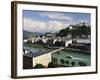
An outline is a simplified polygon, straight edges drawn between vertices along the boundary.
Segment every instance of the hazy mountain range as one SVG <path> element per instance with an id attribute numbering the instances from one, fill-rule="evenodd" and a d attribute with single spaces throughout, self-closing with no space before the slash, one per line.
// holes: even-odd
<path id="1" fill-rule="evenodd" d="M 39 36 L 44 33 L 35 32 L 31 32 L 24 30 L 23 31 L 23 36 L 24 40 L 26 38 L 28 38 L 34 35 L 39 35 Z"/>

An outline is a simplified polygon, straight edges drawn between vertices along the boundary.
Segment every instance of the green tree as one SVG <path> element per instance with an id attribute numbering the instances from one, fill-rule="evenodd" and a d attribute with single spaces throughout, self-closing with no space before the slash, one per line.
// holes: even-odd
<path id="1" fill-rule="evenodd" d="M 60 30 L 57 35 L 57 36 L 64 37 L 70 34 L 70 29 L 69 28 L 65 28 L 65 29 Z"/>
<path id="2" fill-rule="evenodd" d="M 43 64 L 36 64 L 34 68 L 45 68 Z"/>
<path id="3" fill-rule="evenodd" d="M 87 66 L 87 64 L 83 62 L 79 62 L 79 65 L 82 66 Z"/>
<path id="4" fill-rule="evenodd" d="M 65 63 L 64 59 L 60 59 L 61 64 L 63 65 Z"/>
<path id="5" fill-rule="evenodd" d="M 52 62 L 57 65 L 58 59 L 56 58 L 52 58 Z"/>
<path id="6" fill-rule="evenodd" d="M 72 59 L 72 56 L 65 56 L 67 57 L 65 58 Z"/>
<path id="7" fill-rule="evenodd" d="M 53 63 L 55 62 L 51 62 L 48 64 L 48 68 L 53 68 L 57 67 L 57 64 Z"/>
<path id="8" fill-rule="evenodd" d="M 72 66 L 75 66 L 75 62 L 73 61 L 71 62 Z"/>
<path id="9" fill-rule="evenodd" d="M 42 36 L 44 35 L 40 35 L 40 38 L 44 37 Z"/>
<path id="10" fill-rule="evenodd" d="M 65 62 L 67 65 L 67 67 L 70 62 L 67 60 L 65 60 Z"/>
<path id="11" fill-rule="evenodd" d="M 70 29 L 70 25 L 68 28 L 62 29 L 56 34 L 57 36 L 64 37 L 70 34 L 71 36 L 72 34 L 72 38 L 81 37 L 82 37 L 82 35 L 86 36 L 86 38 L 89 34 L 90 36 L 91 30 L 90 28 L 92 27 L 85 24 L 87 23 L 82 23 L 82 25 L 77 24 L 75 25 L 71 25 L 72 29 Z"/>

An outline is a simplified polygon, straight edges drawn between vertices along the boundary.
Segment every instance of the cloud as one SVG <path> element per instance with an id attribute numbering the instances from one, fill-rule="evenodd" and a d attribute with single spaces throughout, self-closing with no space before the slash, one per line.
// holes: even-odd
<path id="1" fill-rule="evenodd" d="M 45 29 L 46 23 L 45 22 L 39 21 L 34 21 L 36 20 L 32 21 L 34 20 L 28 18 L 24 18 L 24 30 L 26 30 L 31 32 L 35 31 L 33 32 L 40 32 L 41 29 L 42 33 L 46 28 Z"/>
<path id="2" fill-rule="evenodd" d="M 79 15 L 74 14 L 70 14 L 73 16 L 68 16 L 68 15 L 64 13 L 50 12 L 41 12 L 43 13 L 38 13 L 40 16 L 47 17 L 51 20 L 55 20 L 58 21 L 63 22 L 68 25 L 71 24 L 77 24 L 82 22 L 89 23 L 90 25 L 90 21 L 86 18 L 87 19 L 82 19 L 80 15 L 79 16 L 76 20 L 75 15 L 77 17 Z M 82 15 L 82 17 L 83 17 L 83 16 Z"/>
<path id="3" fill-rule="evenodd" d="M 39 21 L 33 20 L 29 18 L 24 18 L 24 30 L 26 30 L 32 32 L 43 32 L 41 33 L 45 32 L 43 33 L 47 32 L 51 32 L 49 31 L 56 32 L 66 27 L 67 25 L 68 24 L 64 24 L 60 22 L 55 20 L 51 21 L 45 21 L 47 22 L 41 21 Z"/>
<path id="4" fill-rule="evenodd" d="M 56 21 L 49 21 L 47 22 L 49 30 L 53 31 L 51 32 L 56 32 L 62 29 L 63 27 L 64 29 L 64 25 L 60 22 Z"/>
<path id="5" fill-rule="evenodd" d="M 52 13 L 48 12 L 44 12 L 42 13 L 38 13 L 42 16 L 46 16 L 50 18 L 50 19 L 59 20 L 64 20 L 71 21 L 73 19 L 71 17 L 67 16 L 63 13 L 59 13 L 53 12 Z"/>

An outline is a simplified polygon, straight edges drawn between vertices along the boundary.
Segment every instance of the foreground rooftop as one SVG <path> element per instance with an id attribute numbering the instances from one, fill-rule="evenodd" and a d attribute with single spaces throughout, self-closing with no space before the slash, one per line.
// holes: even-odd
<path id="1" fill-rule="evenodd" d="M 30 58 L 35 57 L 46 54 L 50 52 L 50 50 L 43 49 L 39 48 L 35 48 L 24 46 L 23 50 L 24 48 L 24 52 L 26 50 L 29 52 L 23 55 L 29 57 L 32 57 Z"/>

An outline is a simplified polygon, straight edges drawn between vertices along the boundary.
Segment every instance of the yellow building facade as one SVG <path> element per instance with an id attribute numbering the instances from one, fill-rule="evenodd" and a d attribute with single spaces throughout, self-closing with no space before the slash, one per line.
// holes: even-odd
<path id="1" fill-rule="evenodd" d="M 51 61 L 51 53 L 47 53 L 42 55 L 35 57 L 34 56 L 32 60 L 33 64 L 32 63 L 33 67 L 37 64 L 41 64 L 45 66 L 46 68 Z"/>

